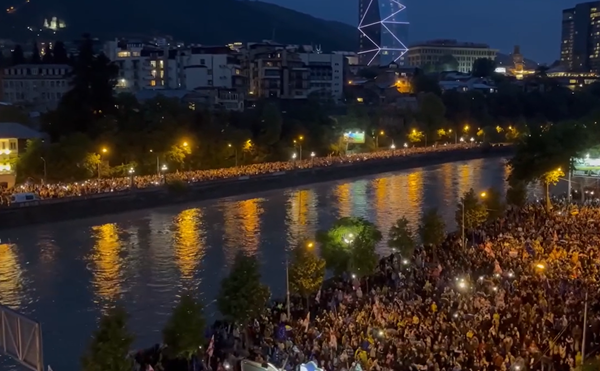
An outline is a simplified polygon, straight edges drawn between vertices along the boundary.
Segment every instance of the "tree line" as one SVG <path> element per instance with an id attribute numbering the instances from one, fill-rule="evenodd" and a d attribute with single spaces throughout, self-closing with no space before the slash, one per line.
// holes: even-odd
<path id="1" fill-rule="evenodd" d="M 337 278 L 344 276 L 368 287 L 370 278 L 376 271 L 380 259 L 375 247 L 383 240 L 383 233 L 372 223 L 362 218 L 344 217 L 337 220 L 329 229 L 318 231 L 313 239 L 303 239 L 289 253 L 289 287 L 294 298 L 305 302 L 304 313 L 294 313 L 296 317 L 305 315 L 312 301 L 319 300 L 317 296 L 320 289 L 329 283 L 324 280 L 327 269 Z M 235 258 L 228 276 L 221 281 L 217 304 L 220 313 L 227 322 L 243 329 L 253 324 L 254 319 L 259 318 L 268 306 L 271 295 L 269 288 L 261 282 L 260 265 L 255 256 L 247 256 L 241 251 Z M 189 292 L 181 296 L 162 332 L 163 343 L 167 345 L 163 362 L 188 365 L 193 356 L 204 357 L 208 339 L 204 336 L 206 323 L 203 304 L 195 298 L 195 293 Z M 135 338 L 127 329 L 127 315 L 122 307 L 116 307 L 103 316 L 82 359 L 83 371 L 110 370 L 129 370 L 132 362 L 126 358 Z M 418 227 L 412 228 L 405 217 L 400 218 L 389 230 L 387 244 L 391 251 L 405 265 L 411 264 L 414 251 L 419 245 L 434 252 L 440 248 L 446 237 L 446 225 L 437 210 L 433 208 L 425 212 Z M 523 193 L 520 197 L 508 196 L 505 202 L 497 190 L 489 189 L 479 195 L 472 189 L 464 194 L 457 206 L 456 221 L 459 228 L 470 232 L 487 222 L 494 222 L 503 215 L 506 203 L 522 206 L 526 200 Z"/>

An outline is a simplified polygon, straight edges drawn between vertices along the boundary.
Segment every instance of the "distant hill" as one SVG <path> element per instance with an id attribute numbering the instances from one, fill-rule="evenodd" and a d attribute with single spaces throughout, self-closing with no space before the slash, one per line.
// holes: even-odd
<path id="1" fill-rule="evenodd" d="M 280 43 L 322 45 L 324 50 L 355 50 L 357 46 L 357 31 L 355 27 L 338 22 L 324 20 L 279 6 L 258 1 L 236 0 L 201 0 L 196 2 L 187 0 L 107 0 L 101 1 L 55 0 L 0 0 L 0 39 L 12 39 L 22 42 L 30 41 L 39 36 L 45 39 L 59 39 L 67 41 L 79 38 L 84 31 L 99 39 L 111 39 L 115 37 L 163 36 L 168 35 L 179 41 L 200 43 L 206 45 L 221 45 L 233 42 L 260 41 L 271 38 Z M 54 17 L 65 22 L 66 28 L 55 32 L 43 28 L 44 20 Z"/>

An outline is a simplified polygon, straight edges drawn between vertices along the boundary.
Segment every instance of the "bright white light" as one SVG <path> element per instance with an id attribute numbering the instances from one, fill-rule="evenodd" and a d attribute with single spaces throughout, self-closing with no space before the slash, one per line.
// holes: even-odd
<path id="1" fill-rule="evenodd" d="M 395 144 L 392 144 L 391 147 L 392 150 L 396 148 Z"/>
<path id="2" fill-rule="evenodd" d="M 407 259 L 405 259 L 401 262 L 405 265 L 409 265 L 407 264 L 409 263 Z"/>
<path id="3" fill-rule="evenodd" d="M 311 152 L 310 156 L 313 157 L 315 157 L 315 152 Z"/>
<path id="4" fill-rule="evenodd" d="M 404 148 L 407 148 L 408 146 L 408 144 L 406 143 L 404 143 Z"/>
<path id="5" fill-rule="evenodd" d="M 297 156 L 295 152 L 294 154 L 293 152 L 292 159 L 296 159 Z"/>

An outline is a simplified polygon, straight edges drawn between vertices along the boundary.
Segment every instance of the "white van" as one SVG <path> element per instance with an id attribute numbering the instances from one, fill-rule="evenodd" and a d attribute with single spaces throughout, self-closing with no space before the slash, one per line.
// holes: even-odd
<path id="1" fill-rule="evenodd" d="M 39 196 L 33 193 L 18 193 L 13 195 L 12 194 L 10 201 L 11 204 L 19 204 L 38 201 L 40 200 Z"/>

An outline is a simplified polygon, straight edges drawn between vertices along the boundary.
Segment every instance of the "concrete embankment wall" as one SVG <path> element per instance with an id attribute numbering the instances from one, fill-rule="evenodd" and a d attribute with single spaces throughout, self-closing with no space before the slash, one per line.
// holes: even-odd
<path id="1" fill-rule="evenodd" d="M 431 153 L 403 158 L 402 157 L 320 168 L 284 172 L 266 175 L 200 183 L 192 185 L 184 191 L 170 191 L 165 187 L 135 190 L 102 196 L 83 197 L 66 200 L 52 200 L 42 201 L 38 205 L 16 206 L 0 210 L 0 229 L 6 229 L 103 215 L 188 202 L 220 198 L 297 186 L 369 175 L 451 162 L 491 157 L 508 156 L 512 154 L 511 147 L 493 147 L 485 149 L 458 150 L 440 153 Z"/>

